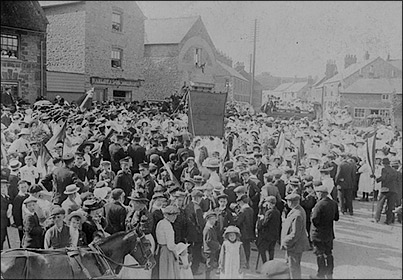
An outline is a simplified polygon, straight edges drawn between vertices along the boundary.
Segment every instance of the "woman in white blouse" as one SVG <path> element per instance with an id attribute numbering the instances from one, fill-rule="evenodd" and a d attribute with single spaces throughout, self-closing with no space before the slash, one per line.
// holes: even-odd
<path id="1" fill-rule="evenodd" d="M 171 205 L 161 209 L 162 210 L 165 218 L 158 222 L 156 229 L 156 238 L 160 248 L 159 255 L 159 279 L 180 279 L 179 270 L 179 264 L 177 252 L 177 245 L 174 241 L 174 230 L 172 224 L 176 220 L 179 210 L 177 207 Z"/>

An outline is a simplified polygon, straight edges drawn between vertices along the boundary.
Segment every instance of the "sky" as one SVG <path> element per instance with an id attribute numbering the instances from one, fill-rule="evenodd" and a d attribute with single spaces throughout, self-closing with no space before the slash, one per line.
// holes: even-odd
<path id="1" fill-rule="evenodd" d="M 348 54 L 356 55 L 358 62 L 362 60 L 367 50 L 371 58 L 379 56 L 385 59 L 389 53 L 391 58 L 402 59 L 402 1 L 305 1 L 301 2 L 285 1 L 136 1 L 146 17 L 151 18 L 169 18 L 195 16 L 200 15 L 216 48 L 231 57 L 234 63 L 238 61 L 244 62 L 246 71 L 250 68 L 250 55 L 253 51 L 253 35 L 255 18 L 257 22 L 257 39 L 255 73 L 270 72 L 273 76 L 294 77 L 321 76 L 325 73 L 326 61 L 330 59 L 335 60 L 339 71 L 344 68 L 344 57 Z"/>

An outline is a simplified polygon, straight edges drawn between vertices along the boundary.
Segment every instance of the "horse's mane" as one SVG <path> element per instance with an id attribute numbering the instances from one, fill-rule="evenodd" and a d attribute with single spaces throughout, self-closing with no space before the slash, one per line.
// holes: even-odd
<path id="1" fill-rule="evenodd" d="M 101 246 L 120 238 L 123 239 L 123 235 L 124 236 L 129 233 L 133 232 L 132 230 L 128 231 L 123 231 L 117 232 L 107 237 L 103 238 L 98 241 L 94 242 L 96 245 Z M 137 233 L 134 232 L 136 234 L 136 238 L 138 236 Z"/>

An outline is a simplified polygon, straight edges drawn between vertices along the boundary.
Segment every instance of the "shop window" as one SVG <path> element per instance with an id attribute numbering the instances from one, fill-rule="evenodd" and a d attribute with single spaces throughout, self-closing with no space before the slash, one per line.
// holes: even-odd
<path id="1" fill-rule="evenodd" d="M 354 108 L 354 118 L 364 118 L 365 116 L 365 109 L 361 108 Z"/>
<path id="2" fill-rule="evenodd" d="M 121 68 L 122 66 L 122 50 L 117 48 L 113 48 L 115 49 L 112 49 L 111 58 L 111 66 L 114 68 Z"/>
<path id="3" fill-rule="evenodd" d="M 18 36 L 15 35 L 1 34 L 1 57 L 4 58 L 13 58 L 17 59 L 18 57 L 18 47 L 19 43 L 18 40 Z"/>
<path id="4" fill-rule="evenodd" d="M 115 11 L 112 14 L 112 30 L 115 31 L 122 32 L 122 13 Z"/>
<path id="5" fill-rule="evenodd" d="M 126 91 L 124 91 L 114 90 L 113 93 L 113 99 L 116 101 L 122 102 L 125 101 L 126 97 Z"/>

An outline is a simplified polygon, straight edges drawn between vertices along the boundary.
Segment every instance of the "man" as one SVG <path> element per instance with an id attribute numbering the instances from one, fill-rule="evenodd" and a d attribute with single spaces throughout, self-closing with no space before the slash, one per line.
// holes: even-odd
<path id="1" fill-rule="evenodd" d="M 12 202 L 9 197 L 7 193 L 8 193 L 8 181 L 5 179 L 1 179 L 1 205 L 0 203 L 1 211 L 1 221 L 0 225 L 1 233 L 1 250 L 3 250 L 3 244 L 6 238 L 7 234 L 7 228 L 10 224 L 9 219 L 11 217 L 12 213 Z"/>
<path id="2" fill-rule="evenodd" d="M 399 175 L 398 171 L 391 167 L 389 158 L 384 157 L 382 160 L 383 168 L 381 172 L 381 176 L 375 179 L 377 182 L 381 182 L 381 191 L 380 189 L 381 194 L 378 201 L 375 214 L 375 223 L 380 221 L 381 212 L 383 208 L 385 201 L 387 202 L 386 213 L 386 219 L 384 223 L 388 225 L 394 222 L 394 215 L 393 211 L 395 207 L 395 203 L 397 195 L 399 179 L 400 173 Z M 376 176 L 371 174 L 370 177 L 373 178 Z"/>
<path id="3" fill-rule="evenodd" d="M 348 211 L 350 215 L 353 215 L 353 190 L 355 179 L 356 174 L 355 173 L 355 169 L 352 164 L 348 162 L 348 158 L 347 154 L 342 154 L 342 159 L 340 163 L 337 168 L 337 172 L 335 178 L 335 183 L 337 187 L 338 194 L 338 198 L 340 205 L 342 213 L 344 214 Z"/>
<path id="4" fill-rule="evenodd" d="M 80 205 L 78 204 L 76 200 L 77 196 L 77 193 L 80 188 L 77 187 L 76 184 L 72 184 L 67 186 L 66 187 L 66 191 L 65 189 L 64 194 L 66 194 L 68 196 L 66 200 L 65 199 L 61 205 L 61 206 L 65 211 L 68 216 L 71 212 L 78 210 L 79 208 L 80 210 Z"/>
<path id="5" fill-rule="evenodd" d="M 120 231 L 125 231 L 125 224 L 127 212 L 125 207 L 124 207 L 123 203 L 125 199 L 125 192 L 120 188 L 116 188 L 112 190 L 111 195 L 112 201 L 105 205 L 105 215 L 107 224 L 105 228 L 105 231 L 112 235 L 113 234 Z"/>
<path id="6" fill-rule="evenodd" d="M 205 225 L 205 221 L 203 218 L 203 212 L 200 206 L 201 201 L 203 196 L 202 192 L 198 190 L 193 190 L 191 194 L 193 200 L 186 206 L 185 211 L 188 221 L 188 229 L 187 240 L 189 244 L 190 242 L 189 252 L 192 256 L 193 259 L 191 267 L 193 275 L 199 275 L 203 273 L 198 270 L 199 266 L 202 261 L 202 257 L 201 253 L 203 241 L 203 230 Z"/>
<path id="7" fill-rule="evenodd" d="M 24 163 L 24 159 L 26 155 L 30 152 L 29 138 L 31 133 L 30 133 L 29 129 L 25 128 L 24 128 L 17 134 L 18 138 L 14 141 L 13 141 L 8 150 L 8 154 L 14 153 L 18 153 L 19 160 Z"/>
<path id="8" fill-rule="evenodd" d="M 1 104 L 4 106 L 10 107 L 15 106 L 15 101 L 13 95 L 12 96 L 11 86 L 7 85 L 6 85 L 4 90 L 2 94 L 1 95 Z"/>
<path id="9" fill-rule="evenodd" d="M 164 138 L 160 140 L 160 143 L 162 147 L 161 155 L 165 162 L 168 162 L 169 160 L 169 155 L 175 153 L 175 150 L 172 148 L 168 146 L 168 139 L 166 138 Z"/>
<path id="10" fill-rule="evenodd" d="M 65 211 L 62 207 L 58 206 L 54 206 L 51 212 L 50 216 L 54 223 L 54 225 L 46 231 L 45 235 L 44 244 L 44 249 L 56 249 L 68 247 L 71 245 L 71 239 L 70 235 L 69 228 L 64 222 L 65 216 Z"/>
<path id="11" fill-rule="evenodd" d="M 142 175 L 145 183 L 144 182 L 144 186 L 146 193 L 146 195 L 147 199 L 151 200 L 154 193 L 154 189 L 156 185 L 155 181 L 152 178 L 150 174 L 149 168 L 149 164 L 145 163 L 141 163 L 140 165 L 139 163 L 139 171 L 141 175 Z"/>
<path id="12" fill-rule="evenodd" d="M 145 162 L 146 160 L 146 150 L 142 145 L 141 147 L 140 142 L 141 138 L 139 134 L 135 134 L 133 137 L 133 144 L 128 147 L 128 155 L 132 158 L 133 166 L 133 170 L 131 170 L 135 173 L 139 173 L 139 164 Z"/>
<path id="13" fill-rule="evenodd" d="M 178 149 L 176 154 L 177 154 L 179 160 L 179 164 L 182 164 L 184 159 L 180 156 L 185 152 L 187 152 L 187 155 L 190 157 L 195 157 L 195 154 L 193 150 L 191 149 L 190 148 L 191 143 L 190 140 L 186 139 L 183 144 L 184 146 L 185 147 L 181 148 Z"/>
<path id="14" fill-rule="evenodd" d="M 125 136 L 122 134 L 117 134 L 115 137 L 116 141 L 112 144 L 109 147 L 109 151 L 111 159 L 112 169 L 115 173 L 116 175 L 120 169 L 120 160 L 126 157 L 126 153 L 123 148 L 123 144 L 125 140 Z"/>
<path id="15" fill-rule="evenodd" d="M 130 197 L 132 191 L 134 188 L 134 183 L 131 171 L 130 170 L 130 161 L 124 158 L 120 160 L 120 162 L 121 170 L 119 170 L 114 180 L 113 189 L 120 188 L 125 192 L 125 198 L 123 203 L 124 205 L 128 205 L 130 200 L 129 199 L 129 195 Z"/>
<path id="16" fill-rule="evenodd" d="M 22 248 L 43 248 L 43 235 L 44 231 L 40 224 L 38 216 L 35 211 L 37 199 L 33 195 L 24 200 L 24 203 L 27 209 L 27 212 L 23 220 L 24 228 L 24 234 L 22 242 Z"/>
<path id="17" fill-rule="evenodd" d="M 287 196 L 286 197 L 288 207 L 291 209 L 285 221 L 283 222 L 281 234 L 281 243 L 280 247 L 282 250 L 286 250 L 286 260 L 290 271 L 290 275 L 291 279 L 301 279 L 301 269 L 300 262 L 301 264 L 302 253 L 310 248 L 306 228 L 306 215 L 304 209 L 299 205 L 300 197 L 298 194 L 293 193 Z"/>
<path id="18" fill-rule="evenodd" d="M 52 202 L 57 205 L 61 205 L 63 201 L 67 198 L 67 194 L 63 193 L 68 185 L 77 184 L 79 181 L 76 174 L 71 170 L 74 164 L 74 157 L 71 153 L 67 153 L 62 159 L 64 163 L 64 166 L 57 168 L 53 171 L 53 183 L 56 188 L 54 197 Z"/>
<path id="19" fill-rule="evenodd" d="M 267 173 L 267 169 L 266 165 L 262 162 L 262 157 L 263 157 L 262 153 L 259 152 L 254 154 L 254 157 L 256 161 L 256 164 L 258 168 L 257 175 L 256 175 L 259 180 L 263 183 L 264 181 L 264 174 Z"/>
<path id="20" fill-rule="evenodd" d="M 311 217 L 311 222 L 310 236 L 314 249 L 314 253 L 317 258 L 318 271 L 316 277 L 312 278 L 321 278 L 332 279 L 333 277 L 334 259 L 332 253 L 334 236 L 334 222 L 339 220 L 338 204 L 332 199 L 328 197 L 328 190 L 325 186 L 321 185 L 314 188 L 318 198 L 318 201 L 313 209 Z"/>
<path id="21" fill-rule="evenodd" d="M 241 240 L 243 244 L 246 258 L 246 268 L 249 269 L 249 264 L 251 249 L 250 243 L 255 239 L 255 232 L 254 213 L 253 209 L 249 206 L 248 201 L 248 196 L 245 194 L 236 199 L 239 206 L 239 211 L 235 219 L 235 225 L 240 229 L 241 233 Z"/>
<path id="22" fill-rule="evenodd" d="M 181 242 L 186 243 L 186 240 L 188 228 L 188 219 L 187 219 L 184 207 L 184 201 L 186 194 L 187 193 L 180 191 L 178 191 L 174 193 L 174 199 L 170 205 L 174 205 L 175 206 L 179 209 L 179 212 L 177 218 L 174 222 L 173 224 L 173 228 L 175 232 L 175 244 L 177 244 Z"/>
<path id="23" fill-rule="evenodd" d="M 259 211 L 260 191 L 260 189 L 257 184 L 256 181 L 258 180 L 256 176 L 255 176 L 251 178 L 251 171 L 255 173 L 256 174 L 257 169 L 256 165 L 251 166 L 250 170 L 245 170 L 239 173 L 242 178 L 247 191 L 245 192 L 247 193 L 250 200 L 250 204 L 253 210 L 253 224 L 255 225 L 257 220 L 257 216 Z"/>

